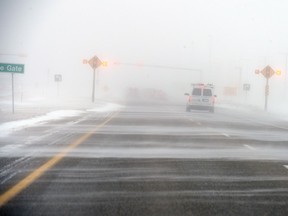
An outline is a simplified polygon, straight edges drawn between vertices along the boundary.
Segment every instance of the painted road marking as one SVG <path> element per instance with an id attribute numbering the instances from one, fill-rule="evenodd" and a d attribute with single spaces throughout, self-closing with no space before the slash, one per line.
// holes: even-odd
<path id="1" fill-rule="evenodd" d="M 222 133 L 222 135 L 224 135 L 226 137 L 230 137 L 230 135 L 226 133 Z"/>
<path id="2" fill-rule="evenodd" d="M 195 123 L 200 126 L 203 124 L 201 122 L 197 122 L 193 119 L 188 119 L 192 122 Z"/>
<path id="3" fill-rule="evenodd" d="M 200 126 L 203 124 L 200 122 L 196 122 L 192 119 L 188 119 L 192 122 L 195 123 Z"/>
<path id="4" fill-rule="evenodd" d="M 245 144 L 243 146 L 251 150 L 255 150 L 257 149 L 249 145 Z"/>
<path id="5" fill-rule="evenodd" d="M 288 130 L 288 128 L 286 127 L 278 126 L 274 124 L 268 123 L 262 121 L 251 119 L 245 119 L 245 121 L 249 121 L 253 123 L 255 123 L 266 126 L 270 126 L 276 128 L 286 130 Z M 236 118 L 239 119 L 243 120 L 243 118 Z"/>
<path id="6" fill-rule="evenodd" d="M 288 169 L 288 165 L 282 165 L 287 169 Z"/>
<path id="7" fill-rule="evenodd" d="M 0 207 L 4 206 L 4 205 L 16 196 L 21 192 L 28 187 L 40 177 L 47 171 L 53 167 L 60 161 L 70 152 L 85 141 L 90 137 L 98 130 L 107 124 L 110 120 L 114 118 L 118 113 L 116 113 L 113 115 L 108 119 L 96 127 L 96 128 L 80 137 L 74 142 L 70 144 L 67 148 L 55 155 L 48 161 L 44 164 L 36 169 L 26 177 L 20 181 L 15 185 L 11 188 L 2 194 L 0 196 Z"/>

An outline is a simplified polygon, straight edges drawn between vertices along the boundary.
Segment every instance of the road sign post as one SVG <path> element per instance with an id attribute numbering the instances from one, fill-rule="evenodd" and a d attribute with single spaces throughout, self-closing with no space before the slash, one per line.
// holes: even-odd
<path id="1" fill-rule="evenodd" d="M 14 106 L 14 73 L 22 73 L 23 75 L 24 71 L 24 66 L 25 68 L 24 64 L 16 64 L 4 63 L 0 63 L 0 72 L 9 73 L 11 73 L 12 89 L 12 113 L 14 114 L 15 111 Z"/>
<path id="2" fill-rule="evenodd" d="M 268 64 L 264 69 L 260 71 L 258 70 L 255 71 L 256 75 L 257 74 L 261 73 L 266 79 L 265 92 L 265 101 L 264 108 L 266 112 L 268 109 L 268 104 L 269 88 L 269 80 L 275 73 L 275 72 Z"/>
<path id="3" fill-rule="evenodd" d="M 245 83 L 244 85 L 243 83 L 243 89 L 245 92 L 245 100 L 247 100 L 248 90 L 249 92 L 251 87 L 249 83 Z"/>
<path id="4" fill-rule="evenodd" d="M 265 111 L 267 111 L 268 107 L 268 102 L 269 88 L 269 80 L 267 77 L 266 79 L 265 94 Z"/>
<path id="5" fill-rule="evenodd" d="M 100 59 L 96 56 L 92 57 L 88 62 L 88 64 L 92 67 L 93 71 L 93 76 L 92 91 L 92 101 L 94 104 L 95 98 L 95 86 L 96 74 L 96 70 L 100 65 L 101 67 L 102 63 Z M 99 81 L 99 75 L 97 71 L 97 86 Z"/>
<path id="6" fill-rule="evenodd" d="M 95 77 L 96 69 L 97 68 L 93 69 L 93 78 L 92 91 L 92 101 L 94 104 L 95 96 Z"/>
<path id="7" fill-rule="evenodd" d="M 60 82 L 62 82 L 62 75 L 60 74 L 55 74 L 54 76 L 54 80 L 57 84 L 57 95 L 59 98 L 60 92 Z"/>
<path id="8" fill-rule="evenodd" d="M 14 73 L 13 72 L 11 73 L 12 77 L 12 113 L 16 112 L 15 111 L 14 106 Z"/>

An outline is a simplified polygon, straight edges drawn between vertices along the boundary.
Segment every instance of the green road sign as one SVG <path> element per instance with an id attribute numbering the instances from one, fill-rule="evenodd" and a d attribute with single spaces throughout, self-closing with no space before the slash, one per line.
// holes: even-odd
<path id="1" fill-rule="evenodd" d="M 0 63 L 0 72 L 4 72 L 17 73 L 24 73 L 24 64 L 14 64 L 4 63 Z"/>

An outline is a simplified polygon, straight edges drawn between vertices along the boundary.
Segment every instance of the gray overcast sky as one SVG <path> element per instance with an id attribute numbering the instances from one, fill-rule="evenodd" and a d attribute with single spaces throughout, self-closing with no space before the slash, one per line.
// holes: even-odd
<path id="1" fill-rule="evenodd" d="M 29 57 L 27 64 L 30 71 L 37 71 L 44 66 L 54 73 L 65 73 L 83 70 L 82 59 L 91 57 L 96 54 L 102 59 L 110 62 L 124 62 L 166 65 L 195 68 L 200 68 L 207 73 L 225 73 L 241 64 L 249 64 L 244 59 L 252 60 L 254 65 L 246 67 L 262 67 L 269 63 L 274 67 L 284 68 L 283 52 L 288 52 L 288 0 L 282 0 L 144 0 L 107 0 L 103 1 L 93 0 L 71 1 L 49 0 L 1 0 L 0 14 L 1 36 L 0 53 L 26 53 Z M 208 67 L 211 61 L 212 66 Z M 124 69 L 128 71 L 133 69 Z"/>
<path id="2" fill-rule="evenodd" d="M 268 51 L 274 52 L 279 50 L 284 51 L 288 48 L 288 27 L 287 20 L 288 2 L 284 0 L 199 0 L 170 0 L 166 1 L 152 0 L 139 1 L 127 0 L 118 1 L 114 0 L 97 1 L 49 1 L 27 0 L 18 1 L 1 0 L 1 50 L 6 52 L 32 52 L 32 49 L 49 48 L 51 52 L 75 52 L 75 48 L 81 54 L 98 52 L 108 58 L 112 57 L 116 59 L 133 60 L 166 61 L 167 56 L 169 60 L 176 59 L 182 62 L 184 49 L 188 49 L 192 53 L 199 53 L 205 63 L 205 56 L 210 42 L 215 56 L 226 58 L 230 56 L 236 57 L 266 55 Z"/>

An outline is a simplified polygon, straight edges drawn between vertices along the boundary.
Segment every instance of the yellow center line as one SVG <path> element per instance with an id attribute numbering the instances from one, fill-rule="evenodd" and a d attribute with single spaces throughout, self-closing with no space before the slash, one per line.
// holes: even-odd
<path id="1" fill-rule="evenodd" d="M 90 137 L 98 130 L 107 124 L 110 120 L 114 118 L 118 113 L 114 113 L 111 117 L 96 127 L 96 128 L 80 137 L 72 143 L 66 148 L 62 151 L 55 155 L 48 161 L 44 164 L 36 169 L 26 177 L 20 181 L 1 195 L 0 196 L 0 207 L 4 206 L 5 204 L 11 200 L 25 189 L 28 187 L 40 177 L 48 170 L 52 168 L 54 166 L 60 161 L 72 150 L 85 141 Z"/>

